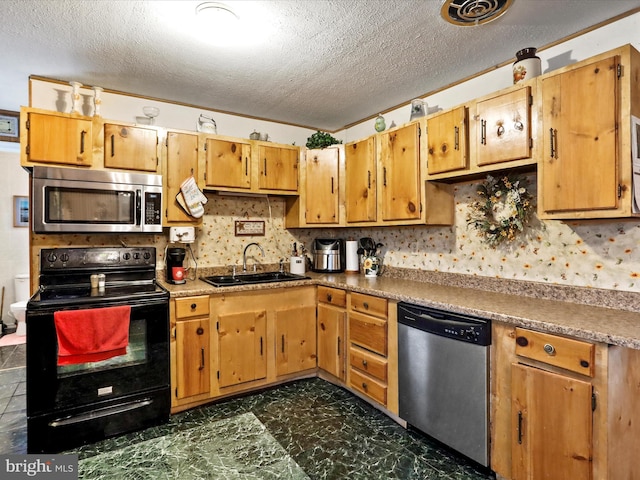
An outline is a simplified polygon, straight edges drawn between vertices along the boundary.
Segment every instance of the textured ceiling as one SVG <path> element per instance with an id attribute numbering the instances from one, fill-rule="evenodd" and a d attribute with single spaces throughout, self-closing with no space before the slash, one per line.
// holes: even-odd
<path id="1" fill-rule="evenodd" d="M 513 61 L 516 50 L 531 46 L 542 47 L 640 6 L 639 0 L 515 0 L 511 8 L 495 21 L 476 27 L 460 27 L 446 23 L 440 16 L 441 0 L 376 0 L 226 1 L 241 19 L 232 31 L 239 36 L 239 43 L 223 45 L 216 37 L 219 30 L 208 25 L 201 28 L 195 23 L 195 7 L 203 1 L 3 0 L 0 34 L 0 109 L 15 110 L 28 103 L 28 75 L 100 86 L 104 88 L 187 103 L 207 108 L 333 131 L 433 91 L 501 63 Z"/>

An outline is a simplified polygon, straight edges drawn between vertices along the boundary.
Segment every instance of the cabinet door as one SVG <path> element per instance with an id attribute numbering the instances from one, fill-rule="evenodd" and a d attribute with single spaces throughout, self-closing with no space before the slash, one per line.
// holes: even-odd
<path id="1" fill-rule="evenodd" d="M 530 87 L 525 87 L 515 91 L 497 96 L 478 103 L 476 107 L 477 120 L 479 127 L 477 131 L 477 165 L 486 165 L 527 158 L 531 157 L 531 124 Z"/>
<path id="2" fill-rule="evenodd" d="M 92 166 L 92 122 L 88 120 L 52 115 L 33 113 L 28 113 L 28 161 L 34 162 L 62 164 L 78 166 Z"/>
<path id="3" fill-rule="evenodd" d="M 540 198 L 545 212 L 582 211 L 617 208 L 618 204 L 617 100 L 619 95 L 619 84 L 617 73 L 618 57 L 614 56 L 570 71 L 542 79 L 543 150 Z"/>
<path id="4" fill-rule="evenodd" d="M 210 187 L 225 187 L 246 189 L 250 189 L 251 185 L 251 144 L 240 141 L 229 141 L 220 139 L 206 138 L 206 185 Z"/>
<path id="5" fill-rule="evenodd" d="M 347 222 L 351 223 L 376 221 L 376 161 L 375 138 L 371 137 L 360 141 L 351 143 L 345 146 L 346 210 Z"/>
<path id="6" fill-rule="evenodd" d="M 308 150 L 306 156 L 306 222 L 310 224 L 334 224 L 339 222 L 339 150 L 335 148 Z"/>
<path id="7" fill-rule="evenodd" d="M 156 172 L 158 165 L 157 147 L 158 141 L 157 131 L 153 129 L 104 123 L 104 167 L 110 168 Z"/>
<path id="8" fill-rule="evenodd" d="M 428 118 L 427 123 L 428 155 L 428 162 L 427 169 L 429 174 L 433 174 L 464 169 L 468 168 L 468 127 L 467 108 L 463 106 Z"/>
<path id="9" fill-rule="evenodd" d="M 318 367 L 326 371 L 336 377 L 344 380 L 345 376 L 345 333 L 345 321 L 346 311 L 319 304 L 317 311 L 317 315 Z"/>
<path id="10" fill-rule="evenodd" d="M 298 372 L 316 367 L 316 306 L 309 306 L 280 310 L 276 310 L 276 372 L 277 376 Z"/>
<path id="11" fill-rule="evenodd" d="M 563 479 L 590 479 L 592 470 L 592 387 L 590 383 L 520 364 L 512 364 L 512 480 Z"/>
<path id="12" fill-rule="evenodd" d="M 298 172 L 299 150 L 295 148 L 280 147 L 259 145 L 259 167 L 260 171 L 259 180 L 259 188 L 265 190 L 276 190 L 289 191 L 293 192 L 298 190 Z"/>
<path id="13" fill-rule="evenodd" d="M 210 359 L 209 355 L 210 347 L 209 342 L 210 334 L 208 317 L 201 317 L 188 320 L 180 320 L 176 322 L 176 353 L 177 375 L 176 397 L 179 399 L 210 392 Z"/>
<path id="14" fill-rule="evenodd" d="M 193 217 L 189 216 L 177 202 L 176 197 L 180 191 L 180 184 L 192 175 L 197 181 L 198 177 L 198 139 L 197 135 L 172 132 L 168 132 L 167 137 L 167 159 L 166 172 L 164 180 L 166 187 L 166 223 L 175 223 L 194 222 Z"/>
<path id="15" fill-rule="evenodd" d="M 259 379 L 266 377 L 267 356 L 266 333 L 266 310 L 219 315 L 217 326 L 218 331 L 219 379 L 219 384 L 221 388 Z"/>
<path id="16" fill-rule="evenodd" d="M 386 132 L 381 135 L 381 150 L 380 155 L 382 171 L 382 221 L 420 219 L 420 145 L 419 124 L 416 122 L 390 132 Z"/>

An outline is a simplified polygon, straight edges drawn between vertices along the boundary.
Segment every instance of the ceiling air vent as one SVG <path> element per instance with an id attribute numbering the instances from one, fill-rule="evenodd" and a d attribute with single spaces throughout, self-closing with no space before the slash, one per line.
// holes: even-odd
<path id="1" fill-rule="evenodd" d="M 504 13 L 510 7 L 514 0 L 445 0 L 441 9 L 441 16 L 448 22 L 460 26 L 474 26 L 486 23 L 496 19 Z"/>

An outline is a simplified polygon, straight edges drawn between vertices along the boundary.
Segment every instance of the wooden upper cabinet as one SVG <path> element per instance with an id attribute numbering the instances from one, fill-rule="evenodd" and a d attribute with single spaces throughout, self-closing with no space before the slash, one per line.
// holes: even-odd
<path id="1" fill-rule="evenodd" d="M 306 155 L 306 180 L 305 184 L 306 204 L 306 222 L 310 224 L 335 224 L 339 222 L 339 148 L 330 148 L 307 150 Z"/>
<path id="2" fill-rule="evenodd" d="M 531 88 L 527 86 L 517 90 L 506 93 L 476 103 L 476 114 L 474 118 L 478 125 L 476 137 L 477 147 L 477 155 L 476 162 L 479 166 L 527 158 L 531 157 Z"/>
<path id="3" fill-rule="evenodd" d="M 176 200 L 182 182 L 192 176 L 199 182 L 198 161 L 198 136 L 194 134 L 181 133 L 175 132 L 168 132 L 166 141 L 167 151 L 166 171 L 164 179 L 165 189 L 166 223 L 191 223 L 200 221 L 188 215 Z"/>
<path id="4" fill-rule="evenodd" d="M 259 145 L 259 190 L 271 190 L 294 191 L 298 191 L 298 173 L 299 151 L 298 147 L 275 146 Z"/>
<path id="5" fill-rule="evenodd" d="M 543 212 L 572 212 L 613 209 L 618 206 L 619 187 L 618 166 L 618 115 L 619 83 L 618 72 L 619 56 L 612 56 L 542 79 L 543 152 L 540 197 Z M 628 152 L 623 156 L 627 162 Z"/>
<path id="6" fill-rule="evenodd" d="M 432 116 L 427 119 L 428 156 L 427 169 L 429 174 L 433 174 L 464 169 L 468 168 L 468 115 L 466 106 L 462 106 Z"/>
<path id="7" fill-rule="evenodd" d="M 29 112 L 27 124 L 28 134 L 28 143 L 26 149 L 26 162 L 57 164 L 79 166 L 92 166 L 92 121 L 88 119 L 71 117 L 67 115 L 45 114 Z"/>
<path id="8" fill-rule="evenodd" d="M 244 189 L 251 189 L 251 145 L 248 141 L 207 138 L 205 143 L 206 159 L 206 187 L 226 187 Z"/>
<path id="9" fill-rule="evenodd" d="M 346 196 L 345 203 L 347 223 L 370 222 L 376 221 L 377 217 L 376 200 L 376 160 L 375 137 L 370 137 L 359 141 L 345 144 L 345 191 Z"/>
<path id="10" fill-rule="evenodd" d="M 154 172 L 157 171 L 158 165 L 158 134 L 155 129 L 133 126 L 104 123 L 104 168 L 113 168 Z"/>
<path id="11" fill-rule="evenodd" d="M 380 159 L 381 173 L 382 221 L 419 219 L 421 214 L 421 199 L 420 148 L 420 130 L 418 121 L 390 131 L 385 132 L 380 135 L 381 144 Z"/>

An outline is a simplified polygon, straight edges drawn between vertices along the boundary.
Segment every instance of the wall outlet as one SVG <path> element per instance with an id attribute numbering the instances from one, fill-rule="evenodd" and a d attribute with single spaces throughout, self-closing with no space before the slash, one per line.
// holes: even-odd
<path id="1" fill-rule="evenodd" d="M 195 227 L 170 227 L 170 242 L 189 243 L 195 243 Z"/>

